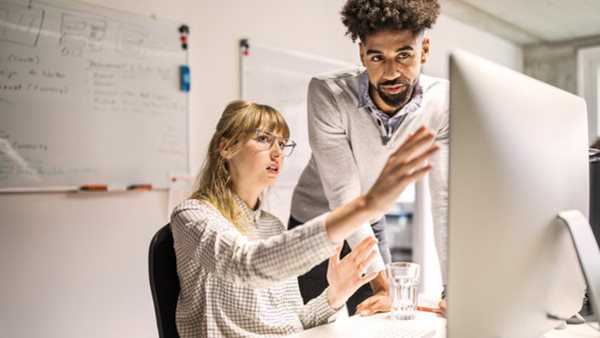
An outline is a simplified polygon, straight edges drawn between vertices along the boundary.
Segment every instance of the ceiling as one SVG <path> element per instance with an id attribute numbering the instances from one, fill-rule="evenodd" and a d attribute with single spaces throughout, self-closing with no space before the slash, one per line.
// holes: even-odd
<path id="1" fill-rule="evenodd" d="M 600 36 L 600 0 L 446 0 L 439 0 L 442 7 L 442 13 L 454 18 L 492 33 L 520 45 L 554 42 Z"/>

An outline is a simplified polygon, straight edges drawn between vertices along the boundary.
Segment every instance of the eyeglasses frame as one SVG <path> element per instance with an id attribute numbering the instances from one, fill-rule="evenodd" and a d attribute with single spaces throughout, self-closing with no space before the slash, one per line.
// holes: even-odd
<path id="1" fill-rule="evenodd" d="M 284 156 L 285 157 L 289 157 L 293 152 L 296 146 L 297 145 L 295 141 L 276 136 L 271 132 L 267 130 L 260 128 L 253 128 L 244 130 L 247 132 L 255 132 L 256 134 L 254 140 L 258 142 L 259 133 L 264 133 L 269 135 L 273 137 L 273 141 L 266 150 L 271 149 L 277 141 L 283 141 L 284 145 L 283 147 L 278 146 L 281 150 Z M 291 147 L 290 153 L 286 155 L 285 150 L 286 147 Z"/>

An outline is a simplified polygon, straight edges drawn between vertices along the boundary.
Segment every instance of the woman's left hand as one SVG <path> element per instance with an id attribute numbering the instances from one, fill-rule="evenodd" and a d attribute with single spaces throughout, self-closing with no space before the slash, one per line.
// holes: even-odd
<path id="1" fill-rule="evenodd" d="M 335 309 L 341 308 L 352 294 L 362 285 L 369 282 L 377 276 L 377 272 L 363 273 L 376 257 L 377 253 L 376 246 L 377 240 L 373 237 L 367 237 L 346 256 L 341 261 L 339 257 L 342 247 L 341 245 L 336 248 L 336 253 L 329 258 L 327 274 L 327 279 L 329 283 L 329 287 L 327 296 L 330 306 Z"/>

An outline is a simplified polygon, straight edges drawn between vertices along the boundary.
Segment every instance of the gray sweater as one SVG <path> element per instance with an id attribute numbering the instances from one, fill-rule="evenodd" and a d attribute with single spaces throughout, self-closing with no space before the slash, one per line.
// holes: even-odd
<path id="1" fill-rule="evenodd" d="M 379 175 L 389 156 L 410 134 L 424 124 L 437 133 L 436 141 L 441 145 L 440 150 L 432 160 L 433 170 L 427 176 L 431 195 L 435 240 L 441 267 L 443 280 L 446 281 L 447 253 L 447 197 L 449 118 L 448 112 L 449 84 L 447 80 L 421 75 L 419 81 L 422 91 L 422 98 L 407 115 L 388 140 L 387 133 L 376 113 L 368 106 L 359 106 L 359 80 L 362 69 L 351 69 L 323 75 L 312 79 L 308 91 L 308 119 L 309 139 L 312 152 L 311 158 L 301 176 L 293 193 L 291 215 L 299 221 L 304 222 L 346 203 L 371 187 Z M 386 244 L 384 232 L 375 233 L 382 244 Z"/>

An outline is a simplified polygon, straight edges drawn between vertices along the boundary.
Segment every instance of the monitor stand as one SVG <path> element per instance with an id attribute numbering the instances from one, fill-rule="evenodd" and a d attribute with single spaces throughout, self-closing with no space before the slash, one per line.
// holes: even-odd
<path id="1" fill-rule="evenodd" d="M 584 215 L 579 210 L 570 210 L 559 213 L 557 220 L 567 226 L 575 247 L 580 264 L 587 286 L 587 295 L 593 311 L 595 320 L 600 321 L 600 249 L 596 241 L 590 225 Z"/>

